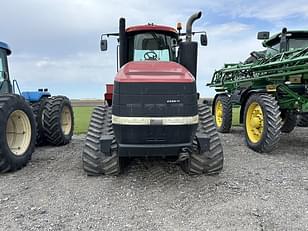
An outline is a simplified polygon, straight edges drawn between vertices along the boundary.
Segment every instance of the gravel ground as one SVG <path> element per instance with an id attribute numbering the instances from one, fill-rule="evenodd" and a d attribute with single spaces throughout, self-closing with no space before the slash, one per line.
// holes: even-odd
<path id="1" fill-rule="evenodd" d="M 308 129 L 298 128 L 291 135 L 283 135 L 279 148 L 269 156 L 255 153 L 245 146 L 243 130 L 237 127 L 229 134 L 221 135 L 224 146 L 225 160 L 224 171 L 218 176 L 212 177 L 202 176 L 192 177 L 183 173 L 179 167 L 164 160 L 155 160 L 151 162 L 140 159 L 133 159 L 120 177 L 87 177 L 82 170 L 81 155 L 83 144 L 83 136 L 75 137 L 72 143 L 68 146 L 56 148 L 51 147 L 37 148 L 29 165 L 20 171 L 0 176 L 0 230 L 7 230 L 308 230 Z"/>

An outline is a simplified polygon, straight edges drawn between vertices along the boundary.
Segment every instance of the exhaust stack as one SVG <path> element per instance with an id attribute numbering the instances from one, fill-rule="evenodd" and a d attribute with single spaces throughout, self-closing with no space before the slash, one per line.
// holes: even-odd
<path id="1" fill-rule="evenodd" d="M 191 42 L 192 38 L 192 26 L 195 21 L 200 18 L 201 18 L 202 14 L 202 12 L 200 11 L 196 13 L 191 16 L 190 17 L 187 22 L 186 27 L 186 40 L 187 42 Z"/>
<path id="2" fill-rule="evenodd" d="M 127 43 L 126 26 L 126 22 L 125 18 L 120 18 L 119 23 L 119 54 L 120 68 L 127 63 Z"/>

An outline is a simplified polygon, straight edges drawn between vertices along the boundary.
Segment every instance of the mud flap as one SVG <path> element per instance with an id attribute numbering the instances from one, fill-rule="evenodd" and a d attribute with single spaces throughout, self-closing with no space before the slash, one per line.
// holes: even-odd
<path id="1" fill-rule="evenodd" d="M 102 135 L 100 139 L 100 146 L 101 152 L 105 153 L 106 155 L 111 156 L 111 146 L 113 138 L 112 136 L 108 135 Z"/>
<path id="2" fill-rule="evenodd" d="M 200 147 L 200 153 L 206 152 L 210 150 L 210 139 L 207 135 L 203 134 L 198 134 L 197 132 L 196 136 Z"/>

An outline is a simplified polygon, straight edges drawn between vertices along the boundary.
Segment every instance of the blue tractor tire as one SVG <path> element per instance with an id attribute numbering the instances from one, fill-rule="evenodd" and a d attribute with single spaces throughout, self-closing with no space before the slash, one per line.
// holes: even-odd
<path id="1" fill-rule="evenodd" d="M 70 100 L 64 96 L 54 96 L 49 98 L 46 102 L 45 108 L 43 112 L 43 119 L 44 135 L 48 143 L 55 146 L 59 146 L 67 144 L 71 141 L 73 135 L 74 127 L 74 116 L 73 111 Z"/>
<path id="2" fill-rule="evenodd" d="M 40 99 L 40 101 L 33 103 L 31 103 L 32 110 L 35 117 L 37 129 L 36 142 L 36 146 L 43 146 L 48 144 L 47 139 L 46 141 L 45 133 L 43 125 L 43 113 L 45 109 L 46 105 L 46 103 L 48 100 L 48 98 L 44 97 Z"/>
<path id="3" fill-rule="evenodd" d="M 2 94 L 0 97 L 0 166 L 0 173 L 10 172 L 18 170 L 22 168 L 27 165 L 30 160 L 35 148 L 36 129 L 34 116 L 31 108 L 24 99 L 18 95 L 12 94 Z"/>

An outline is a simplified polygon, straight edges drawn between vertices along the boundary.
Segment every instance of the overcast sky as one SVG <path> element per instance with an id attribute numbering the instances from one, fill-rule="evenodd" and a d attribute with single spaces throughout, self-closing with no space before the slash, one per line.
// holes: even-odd
<path id="1" fill-rule="evenodd" d="M 204 85 L 211 80 L 214 69 L 219 69 L 225 62 L 236 62 L 245 60 L 252 50 L 262 50 L 260 42 L 256 40 L 256 32 L 266 29 L 272 33 L 279 32 L 284 25 L 290 29 L 308 29 L 308 7 L 307 0 L 280 1 L 272 0 L 249 1 L 221 0 L 217 1 L 209 0 L 172 1 L 160 0 L 125 0 L 29 0 L 25 1 L 15 0 L 1 0 L 1 10 L 0 17 L 1 27 L 0 40 L 8 43 L 13 51 L 9 58 L 10 64 L 11 77 L 17 79 L 23 90 L 31 90 L 48 87 L 53 94 L 63 94 L 73 98 L 101 98 L 103 94 L 106 83 L 111 83 L 116 73 L 116 66 L 115 41 L 109 40 L 109 51 L 100 53 L 99 48 L 100 34 L 106 32 L 117 32 L 119 17 L 126 17 L 128 25 L 151 23 L 175 26 L 179 20 L 184 26 L 188 17 L 193 13 L 199 10 L 203 11 L 203 16 L 195 25 L 195 30 L 206 30 L 208 34 L 209 45 L 199 49 L 198 88 L 202 96 L 212 96 L 215 92 Z"/>

